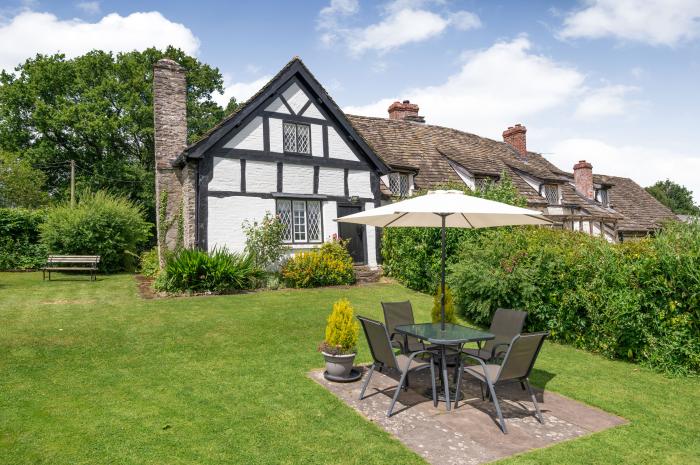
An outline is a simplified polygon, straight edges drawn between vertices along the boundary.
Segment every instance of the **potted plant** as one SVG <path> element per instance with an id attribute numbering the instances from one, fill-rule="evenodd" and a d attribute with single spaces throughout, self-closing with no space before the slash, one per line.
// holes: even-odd
<path id="1" fill-rule="evenodd" d="M 354 318 L 352 306 L 347 299 L 341 299 L 335 303 L 327 322 L 324 341 L 320 344 L 319 349 L 325 358 L 326 366 L 325 375 L 327 379 L 335 381 L 350 381 L 356 378 L 357 371 L 352 373 L 353 364 L 356 354 L 356 348 L 359 332 L 359 324 Z"/>

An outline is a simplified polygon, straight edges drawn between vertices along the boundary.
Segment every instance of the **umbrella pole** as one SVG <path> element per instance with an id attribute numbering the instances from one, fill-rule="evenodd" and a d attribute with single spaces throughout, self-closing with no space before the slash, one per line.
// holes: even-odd
<path id="1" fill-rule="evenodd" d="M 446 214 L 441 215 L 442 220 L 441 237 L 441 305 L 441 328 L 444 332 L 445 328 L 445 276 L 446 246 Z"/>

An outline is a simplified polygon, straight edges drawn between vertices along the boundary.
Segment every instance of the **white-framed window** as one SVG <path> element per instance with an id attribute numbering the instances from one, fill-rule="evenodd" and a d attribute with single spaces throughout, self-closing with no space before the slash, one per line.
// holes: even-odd
<path id="1" fill-rule="evenodd" d="M 479 191 L 483 192 L 491 181 L 491 179 L 487 177 L 475 177 L 474 180 L 475 191 Z"/>
<path id="2" fill-rule="evenodd" d="M 542 184 L 540 188 L 540 194 L 547 199 L 548 204 L 553 205 L 560 205 L 559 189 L 556 184 Z"/>
<path id="3" fill-rule="evenodd" d="M 605 206 L 608 206 L 608 190 L 605 188 L 600 188 L 595 190 L 595 200 Z"/>
<path id="4" fill-rule="evenodd" d="M 284 151 L 290 153 L 311 154 L 310 127 L 308 124 L 293 123 L 289 122 L 284 122 L 283 127 L 283 143 Z"/>
<path id="5" fill-rule="evenodd" d="M 410 188 L 409 175 L 405 173 L 394 172 L 389 174 L 389 187 L 391 191 L 392 195 L 397 196 L 402 198 L 408 196 L 410 192 Z"/>
<path id="6" fill-rule="evenodd" d="M 278 199 L 276 203 L 276 208 L 277 216 L 285 228 L 283 236 L 283 242 L 288 243 L 315 243 L 322 242 L 322 225 L 321 202 L 316 200 Z"/>

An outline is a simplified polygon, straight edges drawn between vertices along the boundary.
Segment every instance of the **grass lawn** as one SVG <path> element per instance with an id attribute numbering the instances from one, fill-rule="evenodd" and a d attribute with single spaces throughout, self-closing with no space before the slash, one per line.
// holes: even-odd
<path id="1" fill-rule="evenodd" d="M 323 335 L 324 322 L 333 300 L 348 296 L 359 314 L 380 317 L 379 301 L 410 298 L 418 311 L 417 320 L 427 320 L 431 299 L 398 286 L 384 284 L 352 288 L 267 292 L 242 295 L 153 300 L 139 299 L 132 275 L 104 276 L 98 281 L 42 281 L 39 273 L 0 273 L 0 464 L 223 464 L 362 464 L 379 463 L 424 464 L 423 460 L 305 376 L 306 372 L 323 364 L 315 347 Z M 550 342 L 543 350 L 534 373 L 534 383 L 627 418 L 628 425 L 508 459 L 507 464 L 677 464 L 700 463 L 700 381 L 696 379 L 670 379 L 630 364 L 611 361 Z M 369 353 L 361 336 L 360 360 L 369 361 Z"/>

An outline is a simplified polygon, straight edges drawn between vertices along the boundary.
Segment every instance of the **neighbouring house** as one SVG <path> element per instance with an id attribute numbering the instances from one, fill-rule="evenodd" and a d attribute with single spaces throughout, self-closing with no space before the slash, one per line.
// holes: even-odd
<path id="1" fill-rule="evenodd" d="M 335 218 L 374 207 L 411 194 L 415 190 L 453 182 L 479 190 L 486 182 L 496 182 L 506 172 L 531 208 L 541 210 L 560 227 L 606 237 L 610 242 L 648 234 L 659 228 L 662 223 L 676 216 L 631 179 L 595 174 L 590 163 L 579 161 L 569 173 L 556 167 L 539 154 L 526 149 L 526 128 L 518 124 L 503 131 L 503 143 L 454 129 L 426 124 L 417 105 L 408 101 L 394 102 L 388 109 L 388 119 L 344 114 L 299 58 L 294 58 L 249 100 L 193 144 L 187 146 L 186 103 L 186 81 L 183 67 L 170 60 L 160 60 L 154 67 L 154 104 L 156 179 L 159 243 L 171 248 L 180 243 L 209 250 L 219 246 L 239 251 L 246 245 L 242 222 L 261 218 L 268 212 L 276 214 L 286 227 L 285 239 L 294 251 L 312 248 L 334 236 L 350 239 L 350 251 L 356 263 L 375 267 L 379 262 L 379 228 L 335 223 Z"/>

